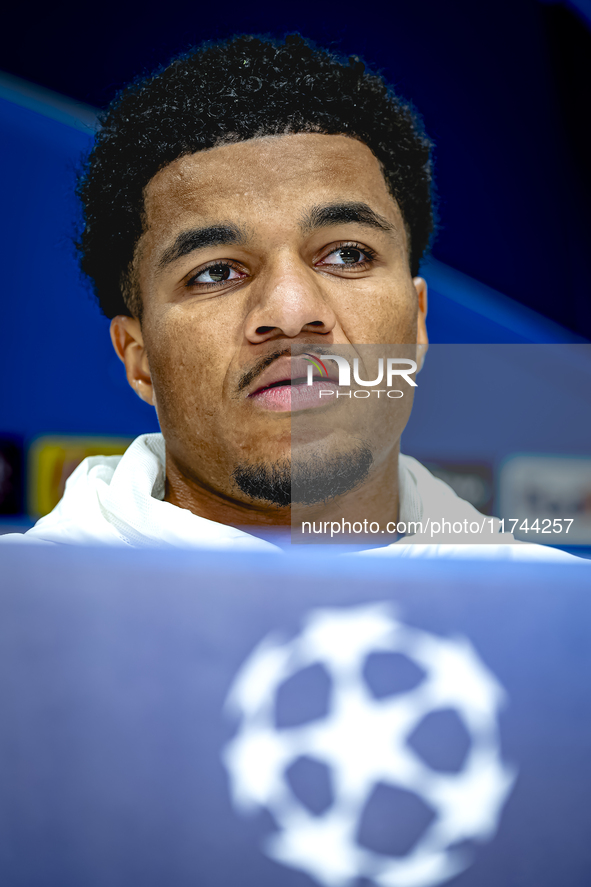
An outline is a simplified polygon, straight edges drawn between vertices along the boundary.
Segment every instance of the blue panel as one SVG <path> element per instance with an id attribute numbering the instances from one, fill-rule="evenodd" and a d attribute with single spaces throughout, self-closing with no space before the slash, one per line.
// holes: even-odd
<path id="1" fill-rule="evenodd" d="M 476 460 L 498 465 L 508 455 L 518 452 L 588 456 L 591 437 L 591 347 L 587 345 L 461 345 L 457 347 L 439 344 L 432 347 L 427 354 L 424 367 L 419 376 L 411 418 L 402 438 L 402 451 L 421 460 L 437 459 Z"/>
<path id="2" fill-rule="evenodd" d="M 576 561 L 571 565 L 371 559 L 310 554 L 283 556 L 33 547 L 25 559 L 19 547 L 3 551 L 4 586 L 0 601 L 0 744 L 0 821 L 3 825 L 0 880 L 3 885 L 202 887 L 323 887 L 337 883 L 269 858 L 267 841 L 282 827 L 272 816 L 297 793 L 278 767 L 276 804 L 264 795 L 281 745 L 280 730 L 266 730 L 261 703 L 272 705 L 285 661 L 302 668 L 297 641 L 316 608 L 323 608 L 324 626 L 345 617 L 358 622 L 370 608 L 378 625 L 397 629 L 386 634 L 351 634 L 352 644 L 338 646 L 339 635 L 306 646 L 329 668 L 341 711 L 352 698 L 359 723 L 321 717 L 315 727 L 332 730 L 322 756 L 336 793 L 312 812 L 321 827 L 334 810 L 362 825 L 364 799 L 374 797 L 384 779 L 420 806 L 435 779 L 446 778 L 441 795 L 459 822 L 459 838 L 473 838 L 459 883 L 468 887 L 587 885 L 591 868 L 589 817 L 591 718 L 589 675 L 591 668 L 589 566 Z M 357 676 L 367 656 L 385 649 L 404 651 L 437 679 L 436 689 L 420 697 L 423 685 L 402 692 L 403 707 L 389 711 L 367 693 Z M 230 773 L 221 760 L 246 718 L 226 701 L 239 673 L 247 685 L 243 665 L 264 640 L 271 657 L 248 680 L 250 706 L 259 720 L 250 719 L 250 786 L 260 787 L 260 802 L 242 806 L 232 799 Z M 397 809 L 391 796 L 366 834 L 345 833 L 345 848 L 376 847 L 377 862 L 408 861 L 408 848 L 391 842 L 407 836 L 408 803 Z M 432 713 L 442 727 L 442 698 L 451 700 L 463 723 L 440 730 L 436 761 L 425 748 L 431 725 L 420 719 Z M 369 735 L 372 727 L 421 757 L 412 768 Z M 449 762 L 465 767 L 465 730 L 480 753 L 471 772 L 449 773 Z M 342 802 L 341 753 L 363 792 L 350 791 Z M 293 745 L 281 762 L 287 767 L 312 744 L 286 729 Z M 506 774 L 517 775 L 502 806 L 490 801 L 490 787 L 503 787 Z M 317 841 L 314 857 L 331 859 L 330 842 Z M 384 815 L 390 823 L 390 842 L 384 846 Z M 346 855 L 355 876 L 358 854 Z M 369 757 L 378 767 L 354 766 Z M 458 831 L 442 832 L 451 844 Z M 298 847 L 312 846 L 305 833 Z M 443 878 L 415 883 L 442 884 Z"/>

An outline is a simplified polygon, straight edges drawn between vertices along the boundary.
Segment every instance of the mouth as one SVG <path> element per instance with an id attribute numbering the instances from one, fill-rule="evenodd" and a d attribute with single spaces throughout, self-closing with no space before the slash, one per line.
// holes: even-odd
<path id="1" fill-rule="evenodd" d="M 313 367 L 312 385 L 308 385 L 308 362 L 301 358 L 281 357 L 256 380 L 254 390 L 248 394 L 248 399 L 254 402 L 258 407 L 268 410 L 282 412 L 291 412 L 325 406 L 334 400 L 333 394 L 338 388 L 337 380 Z"/>

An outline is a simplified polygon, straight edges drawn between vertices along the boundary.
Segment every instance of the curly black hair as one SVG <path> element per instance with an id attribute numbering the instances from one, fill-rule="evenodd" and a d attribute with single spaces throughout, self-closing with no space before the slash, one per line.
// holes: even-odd
<path id="1" fill-rule="evenodd" d="M 415 111 L 391 91 L 380 76 L 369 73 L 358 58 L 341 59 L 297 35 L 289 35 L 283 40 L 248 35 L 202 46 L 174 59 L 169 65 L 125 88 L 99 117 L 101 125 L 78 182 L 77 193 L 83 205 L 84 228 L 76 245 L 82 270 L 92 281 L 102 312 L 110 318 L 122 313 L 142 318 L 142 301 L 131 270 L 136 245 L 144 230 L 144 189 L 156 173 L 179 157 L 223 144 L 269 135 L 304 132 L 351 135 L 365 143 L 381 163 L 387 184 L 400 209 L 409 235 L 411 274 L 417 275 L 420 261 L 430 242 L 434 227 L 431 144 Z"/>

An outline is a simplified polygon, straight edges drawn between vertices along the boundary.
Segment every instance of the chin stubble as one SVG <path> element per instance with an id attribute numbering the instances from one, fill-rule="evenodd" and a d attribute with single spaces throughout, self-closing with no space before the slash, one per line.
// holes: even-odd
<path id="1" fill-rule="evenodd" d="M 309 456 L 305 459 L 283 460 L 273 463 L 240 464 L 233 472 L 233 479 L 240 490 L 251 499 L 269 503 L 279 507 L 286 507 L 292 504 L 315 505 L 335 498 L 354 489 L 367 478 L 373 461 L 371 450 L 365 445 L 361 445 L 344 454 L 327 457 L 326 455 Z"/>

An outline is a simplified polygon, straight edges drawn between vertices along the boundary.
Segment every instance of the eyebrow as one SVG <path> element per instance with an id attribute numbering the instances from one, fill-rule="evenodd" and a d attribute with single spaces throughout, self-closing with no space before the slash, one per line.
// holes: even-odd
<path id="1" fill-rule="evenodd" d="M 389 233 L 398 233 L 396 227 L 389 221 L 371 208 L 368 204 L 361 202 L 341 202 L 337 203 L 313 206 L 301 222 L 303 230 L 310 231 L 329 226 L 340 224 L 355 223 L 385 231 Z"/>
<path id="2" fill-rule="evenodd" d="M 192 229 L 179 233 L 175 240 L 163 253 L 158 263 L 159 270 L 163 269 L 170 264 L 196 250 L 208 247 L 230 245 L 244 242 L 245 237 L 244 233 L 238 226 L 231 224 L 222 224 Z"/>
<path id="3" fill-rule="evenodd" d="M 340 202 L 330 204 L 313 206 L 304 217 L 301 224 L 302 231 L 310 232 L 321 228 L 340 224 L 355 223 L 392 233 L 397 233 L 396 227 L 364 202 Z M 236 225 L 229 223 L 221 225 L 215 225 L 192 229 L 179 233 L 172 244 L 165 250 L 158 262 L 158 269 L 162 270 L 170 264 L 198 249 L 244 243 L 247 235 Z"/>

